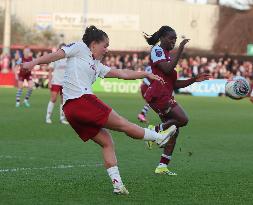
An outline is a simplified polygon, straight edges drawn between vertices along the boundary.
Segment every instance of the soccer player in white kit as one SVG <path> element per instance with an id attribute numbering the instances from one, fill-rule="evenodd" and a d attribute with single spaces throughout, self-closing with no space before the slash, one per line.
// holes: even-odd
<path id="1" fill-rule="evenodd" d="M 63 104 L 62 103 L 62 90 L 63 86 L 64 74 L 66 67 L 67 63 L 67 59 L 65 58 L 57 61 L 56 61 L 50 65 L 49 75 L 49 79 L 48 88 L 49 86 L 51 92 L 51 96 L 47 107 L 46 119 L 46 123 L 51 124 L 52 122 L 51 117 L 54 107 L 55 104 L 57 100 L 58 95 L 60 94 L 61 101 L 60 106 L 60 122 L 63 124 L 70 124 L 66 121 L 64 113 L 62 109 Z M 64 43 L 59 46 L 59 50 L 60 49 L 67 44 L 65 44 Z M 53 74 L 52 72 L 53 69 Z"/>
<path id="2" fill-rule="evenodd" d="M 81 42 L 76 42 L 68 45 L 54 53 L 48 54 L 36 59 L 31 62 L 22 64 L 22 69 L 30 69 L 36 65 L 41 64 L 49 63 L 60 59 L 67 58 L 67 65 L 64 77 L 63 90 L 63 109 L 66 117 L 71 126 L 84 142 L 91 140 L 101 147 L 104 160 L 104 165 L 112 182 L 114 194 L 127 194 L 129 193 L 122 181 L 117 164 L 113 140 L 111 135 L 107 129 L 123 132 L 130 137 L 136 139 L 155 141 L 160 147 L 165 145 L 176 132 L 176 127 L 172 126 L 163 133 L 158 133 L 149 129 L 140 127 L 124 118 L 118 114 L 93 94 L 92 89 L 92 85 L 98 77 L 104 78 L 105 77 L 116 78 L 128 80 L 148 78 L 152 80 L 156 80 L 163 83 L 163 79 L 156 75 L 147 73 L 144 70 L 139 72 L 126 69 L 116 69 L 105 66 L 100 61 L 106 53 L 109 45 L 109 39 L 106 33 L 94 26 L 91 26 L 86 29 Z"/>

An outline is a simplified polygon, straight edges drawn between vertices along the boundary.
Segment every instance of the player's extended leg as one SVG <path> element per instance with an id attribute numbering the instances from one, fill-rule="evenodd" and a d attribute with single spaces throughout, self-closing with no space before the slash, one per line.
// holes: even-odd
<path id="1" fill-rule="evenodd" d="M 179 127 L 181 127 L 187 125 L 188 122 L 188 118 L 182 107 L 180 105 L 176 105 L 165 118 L 165 116 L 161 117 L 162 121 L 164 121 L 165 123 L 165 129 L 168 123 L 166 122 L 168 121 L 172 121 L 171 119 L 173 119 L 177 121 L 177 124 L 178 128 L 176 134 L 170 138 L 170 139 L 166 145 L 166 146 L 162 155 L 161 154 L 160 162 L 155 171 L 155 173 L 162 174 L 160 173 L 164 173 L 170 175 L 176 175 L 176 173 L 171 172 L 167 167 L 169 164 L 171 160 L 172 154 L 174 150 L 176 143 L 177 138 L 179 134 Z M 170 120 L 168 120 L 166 121 L 166 118 Z"/>
<path id="2" fill-rule="evenodd" d="M 17 83 L 18 88 L 16 94 L 16 107 L 20 107 L 20 99 L 22 94 L 23 88 L 23 81 L 19 80 L 18 81 L 18 85 Z"/>
<path id="3" fill-rule="evenodd" d="M 127 190 L 123 184 L 119 171 L 117 164 L 116 154 L 115 153 L 114 144 L 111 136 L 109 132 L 105 129 L 101 129 L 99 133 L 93 138 L 92 139 L 93 141 L 101 146 L 104 160 L 104 165 L 107 170 L 108 174 L 111 179 L 113 186 L 114 190 L 112 191 L 116 194 L 129 194 L 128 190 Z"/>
<path id="4" fill-rule="evenodd" d="M 33 86 L 34 84 L 32 80 L 29 80 L 28 83 L 28 89 L 24 100 L 24 104 L 26 107 L 30 107 L 29 99 L 30 99 L 33 89 Z"/>
<path id="5" fill-rule="evenodd" d="M 140 122 L 147 122 L 146 116 L 148 111 L 150 110 L 150 108 L 149 104 L 145 104 L 143 108 L 140 113 L 139 113 L 137 117 Z"/>
<path id="6" fill-rule="evenodd" d="M 58 92 L 54 91 L 49 92 L 51 93 L 50 100 L 47 107 L 46 122 L 46 123 L 51 124 L 52 122 L 51 117 L 54 107 L 55 104 L 57 100 Z"/>
<path id="7" fill-rule="evenodd" d="M 160 134 L 152 130 L 145 128 L 139 127 L 139 126 L 135 124 L 130 122 L 116 113 L 116 112 L 112 110 L 110 114 L 107 122 L 104 127 L 114 130 L 126 133 L 129 137 L 131 137 L 135 139 L 143 139 L 147 141 L 154 141 L 160 146 L 162 146 L 167 143 L 170 137 L 175 134 L 176 130 L 176 126 L 172 126 L 168 129 L 162 134 Z"/>

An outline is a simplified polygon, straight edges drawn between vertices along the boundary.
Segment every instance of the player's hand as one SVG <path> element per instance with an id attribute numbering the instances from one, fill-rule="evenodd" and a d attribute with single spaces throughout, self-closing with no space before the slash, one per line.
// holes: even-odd
<path id="1" fill-rule="evenodd" d="M 31 62 L 27 62 L 20 64 L 20 69 L 28 70 L 32 70 L 32 69 L 35 65 L 32 60 Z"/>
<path id="2" fill-rule="evenodd" d="M 154 73 L 149 73 L 147 77 L 148 78 L 151 80 L 156 80 L 160 82 L 162 83 L 160 84 L 165 84 L 165 82 L 162 77 L 161 77 L 157 75 L 152 74 Z"/>
<path id="3" fill-rule="evenodd" d="M 51 89 L 52 85 L 50 81 L 48 83 L 48 88 Z"/>
<path id="4" fill-rule="evenodd" d="M 206 80 L 208 80 L 213 77 L 209 74 L 203 73 L 198 74 L 195 78 L 195 82 L 200 82 Z"/>
<path id="5" fill-rule="evenodd" d="M 189 39 L 183 39 L 180 44 L 179 47 L 179 48 L 183 49 L 186 44 L 191 40 Z"/>

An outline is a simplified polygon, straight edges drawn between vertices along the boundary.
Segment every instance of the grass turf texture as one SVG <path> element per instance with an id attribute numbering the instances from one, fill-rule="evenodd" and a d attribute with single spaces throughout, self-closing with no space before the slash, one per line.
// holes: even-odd
<path id="1" fill-rule="evenodd" d="M 133 140 L 120 133 L 112 132 L 116 147 L 121 175 L 126 186 L 130 192 L 130 196 L 113 196 L 111 183 L 103 166 L 100 148 L 92 142 L 83 143 L 69 126 L 61 125 L 59 121 L 59 106 L 55 107 L 53 117 L 53 125 L 48 125 L 44 123 L 46 109 L 49 98 L 49 90 L 35 90 L 31 98 L 31 108 L 15 108 L 15 89 L 0 89 L 0 204 L 23 204 L 27 205 L 42 204 L 111 204 L 252 204 L 253 198 L 252 192 L 253 188 L 253 151 L 252 147 L 253 141 L 253 129 L 252 124 L 253 112 L 253 106 L 248 99 L 237 101 L 226 98 L 217 98 L 182 96 L 177 96 L 177 100 L 184 108 L 189 115 L 190 121 L 187 127 L 182 128 L 174 154 L 171 169 L 177 172 L 179 176 L 158 176 L 154 174 L 154 170 L 160 158 L 161 150 L 157 148 L 150 151 L 146 149 L 142 141 Z M 133 122 L 137 122 L 136 116 L 144 104 L 140 95 L 98 94 L 98 96 L 122 115 Z M 151 111 L 148 116 L 154 125 L 159 120 Z"/>

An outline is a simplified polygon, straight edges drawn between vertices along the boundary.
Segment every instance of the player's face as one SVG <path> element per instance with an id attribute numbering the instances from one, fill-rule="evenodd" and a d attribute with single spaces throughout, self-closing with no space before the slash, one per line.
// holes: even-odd
<path id="1" fill-rule="evenodd" d="M 172 50 L 175 46 L 177 38 L 176 32 L 175 31 L 171 31 L 167 33 L 168 34 L 163 37 L 161 37 L 161 45 L 162 43 L 167 50 Z"/>
<path id="2" fill-rule="evenodd" d="M 25 48 L 23 51 L 24 56 L 27 57 L 28 57 L 30 53 L 30 49 L 29 48 Z"/>
<path id="3" fill-rule="evenodd" d="M 93 44 L 91 50 L 93 55 L 96 60 L 102 60 L 104 56 L 108 51 L 109 41 L 109 39 L 105 37 L 103 41 L 95 42 Z"/>

